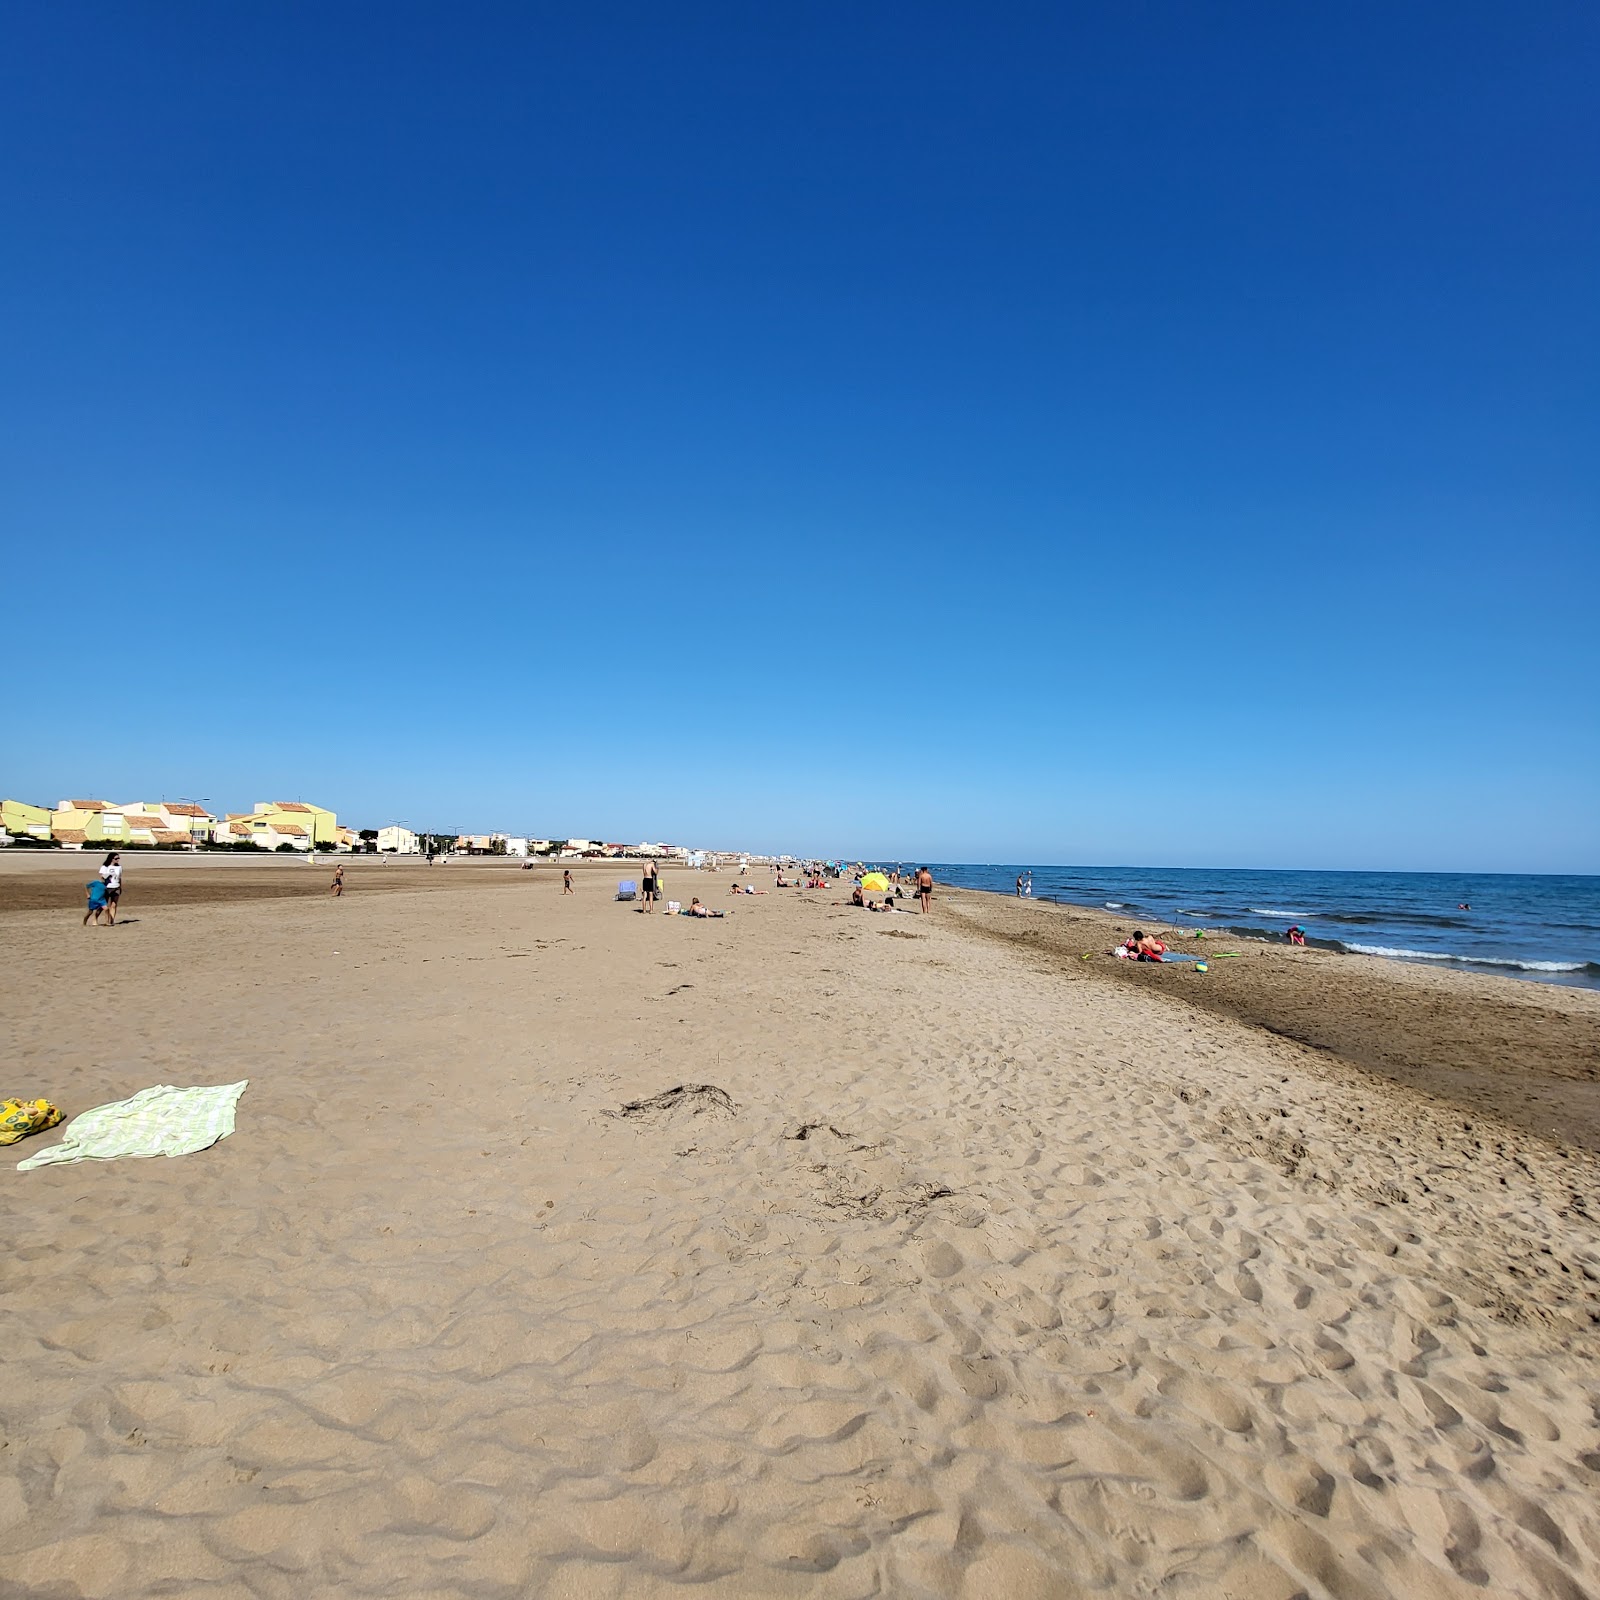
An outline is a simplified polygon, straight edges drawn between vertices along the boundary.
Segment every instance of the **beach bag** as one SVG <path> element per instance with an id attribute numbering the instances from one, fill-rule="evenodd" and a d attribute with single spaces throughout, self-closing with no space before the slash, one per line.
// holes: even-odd
<path id="1" fill-rule="evenodd" d="M 63 1112 L 44 1099 L 28 1101 L 6 1099 L 0 1101 L 0 1145 L 8 1145 L 18 1142 L 28 1135 L 49 1129 L 63 1120 Z"/>

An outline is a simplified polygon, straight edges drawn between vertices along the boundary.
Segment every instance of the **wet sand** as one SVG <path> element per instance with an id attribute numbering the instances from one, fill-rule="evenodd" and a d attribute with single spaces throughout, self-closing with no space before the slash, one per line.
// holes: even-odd
<path id="1" fill-rule="evenodd" d="M 1229 1014 L 1187 974 L 1082 962 L 1052 910 L 941 893 L 933 918 L 869 916 L 822 893 L 768 893 L 716 923 L 642 916 L 612 902 L 609 863 L 563 899 L 558 876 L 492 866 L 373 892 L 387 867 L 353 864 L 350 895 L 164 902 L 130 869 L 129 926 L 83 931 L 72 907 L 0 915 L 6 1093 L 50 1095 L 72 1113 L 154 1083 L 249 1081 L 233 1138 L 186 1158 L 14 1171 L 34 1140 L 0 1158 L 8 1247 L 0 1321 L 1 1590 L 19 1595 L 486 1596 L 943 1596 L 1562 1597 L 1600 1594 L 1600 1266 L 1594 1157 Z M 732 908 L 727 877 L 668 872 L 668 893 Z M 1550 1005 L 1587 1026 L 1586 997 L 1552 989 Z M 1234 999 L 1273 981 L 1265 956 Z"/>
<path id="2" fill-rule="evenodd" d="M 123 853 L 124 889 L 121 915 L 137 916 L 137 908 L 216 904 L 266 898 L 314 898 L 327 895 L 335 865 L 342 863 L 352 886 L 359 879 L 363 891 L 428 890 L 461 886 L 463 873 L 477 886 L 527 885 L 534 876 L 560 870 L 541 864 L 523 875 L 520 862 L 501 858 L 465 858 L 428 866 L 421 858 L 317 855 L 313 858 L 265 853 L 128 852 Z M 12 848 L 0 854 L 0 913 L 76 908 L 83 914 L 85 884 L 97 875 L 104 851 L 35 851 Z"/>

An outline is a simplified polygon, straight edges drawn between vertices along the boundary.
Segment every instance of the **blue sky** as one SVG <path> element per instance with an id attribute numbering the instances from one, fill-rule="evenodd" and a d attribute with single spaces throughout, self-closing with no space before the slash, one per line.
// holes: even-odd
<path id="1" fill-rule="evenodd" d="M 1 54 L 0 509 L 9 559 L 1 787 L 24 798 L 206 796 L 219 808 L 303 795 L 347 819 L 946 859 L 1600 871 L 1600 755 L 1592 657 L 1600 527 L 1600 141 L 1591 98 L 1600 16 L 1592 5 L 940 7 L 289 5 L 253 8 L 63 4 L 10 10 Z"/>

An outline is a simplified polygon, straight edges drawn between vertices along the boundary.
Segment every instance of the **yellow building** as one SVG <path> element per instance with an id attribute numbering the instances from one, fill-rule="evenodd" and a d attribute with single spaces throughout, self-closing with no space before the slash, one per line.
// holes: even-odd
<path id="1" fill-rule="evenodd" d="M 309 834 L 315 843 L 337 844 L 339 832 L 336 815 L 333 811 L 303 802 L 260 802 L 255 805 L 250 820 L 253 828 L 258 821 L 280 833 L 292 834 L 296 828 Z"/>
<path id="2" fill-rule="evenodd" d="M 108 802 L 90 799 L 60 801 L 52 815 L 50 827 L 51 835 L 59 844 L 79 846 L 107 842 L 124 843 L 121 812 Z M 106 818 L 109 812 L 112 819 L 108 829 Z"/>
<path id="3" fill-rule="evenodd" d="M 339 845 L 341 832 L 332 811 L 302 802 L 262 802 L 256 804 L 252 813 L 228 813 L 214 834 L 222 842 L 250 841 L 265 849 L 275 849 L 283 842 L 305 849 L 319 843 Z"/>
<path id="4" fill-rule="evenodd" d="M 6 833 L 31 836 L 40 839 L 49 839 L 51 835 L 51 812 L 46 808 L 14 800 L 0 800 L 0 826 Z"/>
<path id="5" fill-rule="evenodd" d="M 178 816 L 161 803 L 132 803 L 120 806 L 105 801 L 85 800 L 62 800 L 50 818 L 50 834 L 62 845 L 133 845 L 177 847 L 196 842 L 189 818 Z"/>
<path id="6" fill-rule="evenodd" d="M 168 802 L 143 802 L 140 809 L 148 813 L 159 813 L 163 815 L 169 828 L 187 832 L 195 843 L 201 843 L 210 837 L 215 820 L 202 807 L 190 803 Z"/>

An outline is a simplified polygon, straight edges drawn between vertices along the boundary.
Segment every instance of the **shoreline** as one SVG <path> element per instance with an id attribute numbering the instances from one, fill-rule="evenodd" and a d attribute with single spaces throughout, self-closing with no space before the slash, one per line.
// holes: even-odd
<path id="1" fill-rule="evenodd" d="M 1090 912 L 1109 910 L 1146 923 L 1189 930 L 1198 926 L 1219 937 L 1282 945 L 1285 924 L 1304 923 L 1308 946 L 1344 955 L 1362 955 L 1473 975 L 1511 976 L 1521 981 L 1600 992 L 1600 950 L 1583 942 L 1600 917 L 1600 878 L 1569 874 L 1499 874 L 1514 886 L 1506 903 L 1479 912 L 1491 925 L 1474 921 L 1471 907 L 1463 905 L 1450 914 L 1404 902 L 1422 881 L 1438 889 L 1439 874 L 1362 872 L 1335 873 L 1226 870 L 1217 876 L 1246 881 L 1178 883 L 1180 879 L 1207 877 L 1203 868 L 1104 869 L 1111 877 L 1091 888 L 1081 880 L 1101 869 L 1049 866 L 1036 869 L 1044 879 L 1030 899 Z M 951 885 L 1015 898 L 1007 878 L 1012 869 L 946 864 Z M 1546 918 L 1559 925 L 1566 909 L 1577 913 L 1576 949 L 1553 948 Z M 1580 903 L 1533 907 L 1526 897 L 1544 883 L 1559 885 Z M 1357 882 L 1352 899 L 1336 910 L 1325 903 L 1330 886 L 1343 877 Z M 1439 940 L 1450 948 L 1428 947 L 1428 936 L 1447 928 L 1458 931 Z M 1284 910 L 1243 903 L 1244 896 L 1269 898 Z M 1216 902 L 1236 893 L 1241 903 L 1218 910 Z M 1311 881 L 1271 884 L 1262 881 L 1277 877 Z M 1537 932 L 1537 945 L 1530 947 L 1530 917 Z M 1186 903 L 1212 906 L 1209 910 L 1180 909 Z M 1485 875 L 1473 875 L 1473 881 L 1485 888 Z M 1141 881 L 1118 884 L 1118 875 Z"/>

